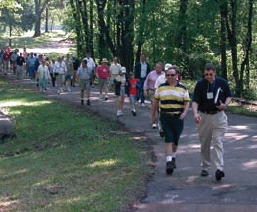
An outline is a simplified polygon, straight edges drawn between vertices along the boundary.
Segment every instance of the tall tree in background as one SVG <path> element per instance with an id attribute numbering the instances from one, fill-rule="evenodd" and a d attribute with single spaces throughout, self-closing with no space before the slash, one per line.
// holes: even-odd
<path id="1" fill-rule="evenodd" d="M 140 61 L 140 55 L 142 52 L 143 45 L 145 41 L 145 34 L 146 16 L 146 0 L 142 0 L 141 2 L 140 0 L 140 7 L 141 11 L 139 15 L 139 24 L 137 30 L 137 41 L 136 46 L 137 44 L 136 59 L 135 63 L 136 62 Z"/>
<path id="2" fill-rule="evenodd" d="M 232 0 L 228 6 L 230 9 L 227 13 L 226 21 L 227 35 L 230 48 L 232 60 L 232 72 L 234 80 L 235 86 L 235 95 L 240 97 L 244 89 L 244 84 L 245 72 L 249 65 L 249 57 L 251 49 L 252 40 L 253 10 L 253 1 L 249 0 L 248 3 L 239 2 L 235 0 Z M 245 11 L 240 13 L 240 11 L 238 8 L 239 3 L 242 9 L 243 7 Z M 244 18 L 245 12 L 247 10 L 246 17 L 248 18 Z M 240 14 L 240 18 L 238 18 L 237 14 Z M 237 45 L 240 41 L 240 47 Z M 240 51 L 240 57 L 237 56 Z M 241 65 L 239 70 L 238 65 Z"/>
<path id="3" fill-rule="evenodd" d="M 34 33 L 33 37 L 37 37 L 41 36 L 41 24 L 42 14 L 45 9 L 46 6 L 50 0 L 34 0 L 35 6 L 35 24 Z"/>

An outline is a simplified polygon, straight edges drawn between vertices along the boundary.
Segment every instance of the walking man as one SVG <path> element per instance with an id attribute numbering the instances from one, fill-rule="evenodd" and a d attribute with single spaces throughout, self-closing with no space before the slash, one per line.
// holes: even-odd
<path id="1" fill-rule="evenodd" d="M 173 173 L 174 168 L 176 168 L 175 160 L 177 152 L 178 144 L 183 128 L 184 124 L 184 120 L 187 114 L 189 107 L 189 94 L 187 88 L 178 81 L 177 80 L 177 74 L 176 67 L 172 65 L 165 73 L 166 78 L 166 82 L 160 85 L 156 90 L 152 106 L 151 114 L 152 122 L 156 120 L 156 112 L 160 107 L 160 118 L 165 138 L 165 144 L 166 166 L 166 173 L 169 175 Z"/>
<path id="2" fill-rule="evenodd" d="M 148 62 L 146 60 L 146 55 L 145 53 L 141 53 L 140 60 L 135 66 L 135 78 L 139 79 L 139 86 L 137 90 L 137 101 L 140 101 L 140 105 L 143 106 L 145 106 L 145 100 L 143 87 L 147 76 L 150 72 L 150 66 Z"/>
<path id="3" fill-rule="evenodd" d="M 204 70 L 204 78 L 197 82 L 194 91 L 193 101 L 192 106 L 194 115 L 194 119 L 197 125 L 198 132 L 201 145 L 201 151 L 202 167 L 201 176 L 209 176 L 209 169 L 211 165 L 211 161 L 210 152 L 211 142 L 213 142 L 214 151 L 214 155 L 213 159 L 216 170 L 215 177 L 218 182 L 226 175 L 223 170 L 224 166 L 223 153 L 224 155 L 223 141 L 227 126 L 227 117 L 224 111 L 230 102 L 231 100 L 231 91 L 228 84 L 226 80 L 220 77 L 216 76 L 216 67 L 210 63 L 206 63 Z"/>
<path id="4" fill-rule="evenodd" d="M 80 93 L 81 101 L 81 105 L 85 104 L 84 103 L 84 93 L 86 90 L 86 97 L 87 105 L 91 105 L 90 98 L 91 81 L 93 76 L 93 70 L 87 67 L 87 60 L 85 59 L 83 59 L 80 66 L 77 71 L 77 77 L 76 77 L 79 81 Z"/>

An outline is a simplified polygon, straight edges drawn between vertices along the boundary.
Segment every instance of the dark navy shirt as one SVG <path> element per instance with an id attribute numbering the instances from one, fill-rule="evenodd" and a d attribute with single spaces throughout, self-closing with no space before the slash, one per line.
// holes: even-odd
<path id="1" fill-rule="evenodd" d="M 204 79 L 204 78 L 198 81 L 196 85 L 194 90 L 193 101 L 197 103 L 198 103 L 198 110 L 204 112 L 212 111 L 216 111 L 219 109 L 215 107 L 220 104 L 220 99 L 224 104 L 227 97 L 231 97 L 232 96 L 231 91 L 227 82 L 225 79 L 216 76 L 215 81 L 211 84 L 208 80 Z M 215 104 L 214 102 L 218 89 L 220 90 L 218 97 L 217 103 Z M 207 93 L 213 93 L 213 98 L 207 98 Z"/>

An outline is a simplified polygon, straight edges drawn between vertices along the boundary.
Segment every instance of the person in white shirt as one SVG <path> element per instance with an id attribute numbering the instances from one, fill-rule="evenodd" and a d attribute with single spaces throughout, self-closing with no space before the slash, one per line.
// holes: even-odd
<path id="1" fill-rule="evenodd" d="M 151 106 L 154 98 L 154 94 L 156 89 L 155 88 L 155 83 L 158 77 L 166 74 L 163 71 L 163 66 L 161 62 L 157 62 L 155 66 L 155 70 L 152 71 L 148 74 L 144 83 L 143 90 L 144 88 L 144 94 L 145 98 L 149 99 L 151 102 Z M 153 122 L 152 124 L 152 128 L 154 129 L 157 128 L 157 122 Z M 152 110 L 152 107 L 151 108 Z"/>
<path id="2" fill-rule="evenodd" d="M 65 85 L 65 77 L 67 70 L 67 69 L 66 65 L 61 56 L 60 55 L 55 63 L 54 68 L 54 72 L 57 76 L 58 91 L 56 92 L 59 94 L 63 92 L 63 89 Z"/>
<path id="3" fill-rule="evenodd" d="M 121 67 L 122 66 L 118 63 L 118 59 L 119 58 L 115 57 L 113 58 L 113 62 L 110 67 L 111 75 L 110 80 L 110 84 L 113 89 L 114 87 L 114 80 L 116 77 L 117 75 L 118 77 Z"/>
<path id="4" fill-rule="evenodd" d="M 80 94 L 81 100 L 81 105 L 85 104 L 84 103 L 84 93 L 86 90 L 86 95 L 87 105 L 91 105 L 90 99 L 90 95 L 91 81 L 93 75 L 92 70 L 87 67 L 87 60 L 83 59 L 81 63 L 82 65 L 78 68 L 77 73 L 77 79 L 79 79 Z"/>
<path id="5" fill-rule="evenodd" d="M 71 58 L 69 52 L 66 56 L 66 59 L 64 61 L 66 65 L 67 69 L 67 71 L 65 77 L 65 84 L 67 88 L 68 91 L 71 92 L 70 85 L 71 87 L 71 82 L 73 74 L 73 62 Z"/>
<path id="6" fill-rule="evenodd" d="M 159 85 L 166 82 L 166 79 L 165 74 L 163 75 L 161 75 L 156 79 L 154 87 L 155 87 L 156 90 L 159 86 Z M 170 68 L 174 66 L 173 65 L 169 63 L 166 63 L 165 66 L 164 70 L 166 71 Z"/>
<path id="7" fill-rule="evenodd" d="M 51 79 L 48 67 L 48 65 L 45 60 L 42 60 L 42 64 L 38 67 L 37 73 L 39 81 L 39 90 L 42 90 L 40 91 L 45 92 L 48 82 Z"/>
<path id="8" fill-rule="evenodd" d="M 94 84 L 94 80 L 96 75 L 95 72 L 96 65 L 94 60 L 91 56 L 91 54 L 92 53 L 88 52 L 87 51 L 86 56 L 83 60 L 87 60 L 87 66 L 91 73 L 92 71 L 93 75 L 93 78 L 91 83 Z"/>

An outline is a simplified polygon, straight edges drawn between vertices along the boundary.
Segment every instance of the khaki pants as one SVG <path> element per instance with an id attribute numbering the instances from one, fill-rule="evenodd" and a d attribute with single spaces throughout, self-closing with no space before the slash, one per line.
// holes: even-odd
<path id="1" fill-rule="evenodd" d="M 211 165 L 211 158 L 210 153 L 211 143 L 213 146 L 214 150 L 213 161 L 216 168 L 216 169 L 223 170 L 224 165 L 223 154 L 224 154 L 223 143 L 224 136 L 227 128 L 227 117 L 224 111 L 222 111 L 216 114 L 209 114 L 201 113 L 201 120 L 197 127 L 198 129 L 199 137 L 201 144 L 201 148 L 202 168 L 207 170 Z"/>

